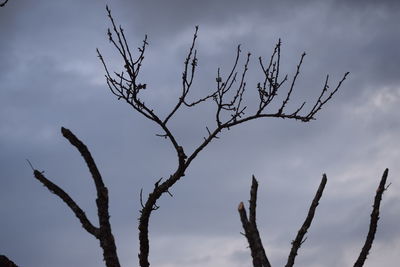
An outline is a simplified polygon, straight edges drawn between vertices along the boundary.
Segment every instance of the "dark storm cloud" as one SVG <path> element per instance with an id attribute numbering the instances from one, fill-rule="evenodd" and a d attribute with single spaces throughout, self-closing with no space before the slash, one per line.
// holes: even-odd
<path id="1" fill-rule="evenodd" d="M 398 107 L 400 103 L 398 67 L 399 57 L 399 4 L 395 1 L 218 1 L 111 1 L 110 5 L 118 24 L 122 24 L 133 48 L 139 46 L 144 34 L 149 34 L 150 45 L 146 55 L 142 79 L 150 85 L 143 98 L 162 114 L 171 109 L 179 92 L 183 60 L 190 43 L 194 26 L 199 25 L 199 67 L 192 99 L 207 93 L 214 88 L 216 69 L 220 66 L 225 74 L 231 67 L 237 43 L 242 45 L 242 49 L 253 53 L 248 80 L 248 104 L 252 105 L 257 98 L 254 87 L 261 78 L 257 57 L 268 58 L 278 37 L 283 39 L 282 58 L 283 70 L 292 76 L 301 53 L 308 52 L 290 110 L 305 99 L 310 107 L 322 87 L 326 73 L 331 73 L 332 88 L 346 70 L 352 73 L 335 99 L 320 113 L 317 121 L 307 124 L 275 120 L 264 120 L 243 125 L 226 132 L 202 152 L 181 181 L 171 191 L 175 198 L 163 197 L 151 223 L 152 263 L 163 266 L 197 265 L 220 266 L 247 266 L 250 262 L 247 246 L 239 232 L 241 228 L 236 209 L 238 202 L 248 199 L 250 176 L 254 173 L 260 182 L 258 222 L 273 263 L 282 264 L 290 248 L 290 243 L 300 225 L 323 172 L 327 172 L 329 181 L 309 237 L 299 257 L 300 266 L 341 266 L 351 264 L 365 235 L 372 197 L 381 171 L 386 167 L 391 168 L 390 177 L 396 177 L 399 152 L 396 141 L 399 133 Z M 110 191 L 112 221 L 122 262 L 131 265 L 136 264 L 137 244 L 136 220 L 138 216 L 140 188 L 147 194 L 160 177 L 168 177 L 175 165 L 175 154 L 168 142 L 155 136 L 160 130 L 114 98 L 106 88 L 101 67 L 94 51 L 98 46 L 110 64 L 118 69 L 118 58 L 108 43 L 105 33 L 109 23 L 106 18 L 105 2 L 10 1 L 0 12 L 0 177 L 1 181 L 0 204 L 0 253 L 5 253 L 22 266 L 102 266 L 100 250 L 95 240 L 85 232 L 65 205 L 33 179 L 25 157 L 73 196 L 91 218 L 95 218 L 94 188 L 86 167 L 76 151 L 61 137 L 59 126 L 71 128 L 91 149 Z M 213 126 L 213 104 L 206 104 L 193 111 L 184 110 L 170 126 L 190 152 L 206 134 L 205 126 Z M 386 195 L 376 244 L 399 244 L 398 217 L 398 187 L 394 182 Z M 380 250 L 372 253 L 379 260 L 383 258 Z M 185 244 L 183 248 L 173 246 L 174 242 Z M 392 256 L 387 266 L 399 259 Z M 353 213 L 364 213 L 355 219 Z"/>

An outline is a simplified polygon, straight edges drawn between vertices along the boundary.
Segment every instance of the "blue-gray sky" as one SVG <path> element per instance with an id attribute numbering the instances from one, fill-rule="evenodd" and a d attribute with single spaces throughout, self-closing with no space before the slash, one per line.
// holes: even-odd
<path id="1" fill-rule="evenodd" d="M 91 1 L 10 0 L 0 11 L 0 252 L 8 256 L 21 266 L 31 267 L 104 266 L 98 241 L 85 232 L 66 205 L 35 180 L 25 158 L 29 160 L 49 178 L 67 191 L 95 222 L 96 217 L 94 188 L 85 165 L 77 152 L 60 134 L 60 126 L 69 128 L 88 145 L 110 190 L 110 214 L 122 266 L 137 266 L 137 220 L 140 208 L 139 189 L 149 192 L 160 177 L 167 177 L 176 166 L 176 155 L 168 141 L 155 136 L 161 130 L 110 94 L 105 82 L 104 72 L 95 52 L 97 47 L 116 71 L 122 67 L 107 39 L 106 3 L 110 6 L 116 19 L 124 28 L 132 48 L 139 46 L 145 33 L 150 37 L 141 79 L 148 84 L 144 100 L 162 115 L 173 106 L 179 94 L 183 63 L 196 24 L 200 26 L 197 46 L 199 61 L 193 91 L 193 98 L 214 90 L 217 67 L 226 72 L 233 61 L 237 44 L 253 54 L 248 77 L 248 103 L 250 108 L 261 72 L 257 62 L 258 56 L 269 57 L 277 40 L 282 39 L 282 67 L 291 76 L 303 50 L 307 53 L 290 109 L 305 100 L 310 104 L 318 95 L 328 72 L 334 86 L 347 70 L 351 73 L 339 92 L 318 115 L 316 121 L 305 123 L 287 120 L 262 119 L 238 126 L 224 133 L 200 154 L 181 181 L 171 191 L 175 197 L 161 197 L 159 209 L 152 215 L 150 227 L 150 264 L 163 267 L 194 266 L 250 266 L 251 260 L 236 208 L 239 202 L 248 200 L 252 173 L 259 179 L 258 223 L 266 250 L 273 265 L 283 265 L 290 249 L 290 244 L 303 220 L 323 173 L 327 173 L 328 183 L 306 241 L 300 250 L 296 266 L 335 267 L 351 265 L 357 257 L 366 236 L 373 197 L 383 170 L 388 167 L 390 187 L 384 196 L 377 236 L 366 266 L 394 266 L 400 261 L 400 188 L 399 184 L 400 88 L 400 5 L 398 1 L 207 1 L 141 1 L 137 0 Z M 183 109 L 171 122 L 171 128 L 188 152 L 192 151 L 207 133 L 204 126 L 212 126 L 214 105 L 203 104 L 193 110 Z"/>

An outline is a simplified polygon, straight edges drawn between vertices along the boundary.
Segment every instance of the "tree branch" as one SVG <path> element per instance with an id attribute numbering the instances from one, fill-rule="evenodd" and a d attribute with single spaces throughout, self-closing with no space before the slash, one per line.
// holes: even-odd
<path id="1" fill-rule="evenodd" d="M 252 184 L 250 192 L 250 204 L 249 208 L 250 212 L 250 219 L 248 219 L 245 208 L 243 202 L 240 202 L 238 209 L 243 228 L 245 231 L 245 235 L 248 241 L 251 252 L 254 267 L 269 267 L 271 266 L 265 252 L 259 233 L 256 222 L 256 207 L 257 195 L 258 183 L 254 176 L 252 178 Z"/>
<path id="2" fill-rule="evenodd" d="M 373 208 L 372 212 L 370 216 L 371 217 L 370 221 L 369 230 L 367 235 L 366 240 L 357 260 L 354 265 L 354 267 L 361 267 L 363 266 L 371 248 L 374 240 L 377 228 L 377 224 L 379 219 L 379 213 L 380 205 L 384 191 L 388 188 L 385 186 L 389 170 L 385 169 L 379 185 L 376 191 L 376 194 L 374 200 Z"/>
<path id="3" fill-rule="evenodd" d="M 304 237 L 310 227 L 315 214 L 315 211 L 319 203 L 319 201 L 322 196 L 327 180 L 327 178 L 325 174 L 323 174 L 323 177 L 320 184 L 318 189 L 309 209 L 308 215 L 307 216 L 301 228 L 300 228 L 296 237 L 292 242 L 292 248 L 289 255 L 287 263 L 284 267 L 291 267 L 294 265 L 295 257 L 297 256 L 297 252 L 305 240 L 304 241 Z"/>
<path id="4" fill-rule="evenodd" d="M 2 3 L 0 3 L 0 7 L 6 6 L 4 5 L 9 1 L 7 0 L 6 0 Z"/>
<path id="5" fill-rule="evenodd" d="M 94 236 L 99 240 L 101 248 L 103 249 L 103 257 L 107 267 L 120 267 L 119 260 L 117 254 L 116 247 L 109 220 L 108 201 L 108 190 L 104 184 L 102 178 L 92 157 L 91 154 L 84 143 L 80 140 L 69 130 L 63 127 L 62 126 L 61 131 L 63 135 L 71 144 L 77 148 L 87 165 L 91 174 L 97 191 L 97 197 L 96 201 L 98 214 L 99 224 L 98 228 L 92 225 L 83 211 L 67 193 L 58 186 L 50 181 L 39 170 L 34 170 L 34 176 L 53 193 L 62 199 L 70 208 L 79 219 L 84 229 Z"/>
<path id="6" fill-rule="evenodd" d="M 18 267 L 14 262 L 9 259 L 4 255 L 0 255 L 0 266 L 3 267 Z"/>
<path id="7" fill-rule="evenodd" d="M 38 180 L 51 192 L 59 197 L 64 203 L 68 205 L 75 215 L 80 221 L 84 229 L 95 237 L 99 239 L 99 229 L 92 224 L 86 216 L 85 212 L 79 207 L 76 203 L 65 191 L 55 184 L 53 183 L 44 176 L 43 173 L 35 169 L 34 172 L 34 177 Z"/>

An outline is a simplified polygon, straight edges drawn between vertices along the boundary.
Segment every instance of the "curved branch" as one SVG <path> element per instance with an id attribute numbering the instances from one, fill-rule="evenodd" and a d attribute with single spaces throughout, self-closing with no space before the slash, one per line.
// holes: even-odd
<path id="1" fill-rule="evenodd" d="M 103 249 L 103 254 L 107 267 L 118 267 L 120 266 L 116 250 L 116 247 L 109 220 L 110 216 L 109 217 L 108 204 L 109 203 L 108 196 L 108 189 L 104 184 L 102 178 L 94 161 L 90 153 L 85 144 L 81 141 L 68 129 L 62 127 L 61 130 L 63 135 L 71 144 L 77 148 L 81 155 L 84 159 L 88 167 L 91 174 L 96 187 L 97 194 L 96 205 L 97 203 L 98 216 L 100 228 L 100 233 L 99 238 L 100 244 Z"/>
<path id="2" fill-rule="evenodd" d="M 184 162 L 185 156 L 182 149 L 182 153 L 177 155 L 181 160 L 178 168 L 173 175 L 170 176 L 167 180 L 160 184 L 161 179 L 155 183 L 153 191 L 149 193 L 148 198 L 146 202 L 141 210 L 141 214 L 139 218 L 139 241 L 140 245 L 139 262 L 141 267 L 147 267 L 151 265 L 148 260 L 149 254 L 149 239 L 148 235 L 149 231 L 149 220 L 152 212 L 160 207 L 157 206 L 157 200 L 165 193 L 169 193 L 169 189 L 183 176 L 186 169 Z"/>
<path id="3" fill-rule="evenodd" d="M 34 176 L 53 193 L 62 199 L 71 209 L 81 222 L 83 228 L 98 239 L 103 250 L 103 257 L 107 267 L 120 267 L 120 265 L 116 249 L 114 237 L 111 230 L 111 226 L 109 221 L 108 200 L 108 189 L 104 184 L 102 178 L 92 157 L 91 154 L 85 144 L 80 140 L 69 130 L 63 127 L 62 126 L 61 131 L 63 135 L 71 144 L 77 148 L 87 165 L 94 181 L 97 193 L 97 197 L 96 201 L 99 224 L 98 228 L 92 225 L 83 211 L 67 193 L 58 186 L 50 181 L 39 170 L 34 170 Z"/>

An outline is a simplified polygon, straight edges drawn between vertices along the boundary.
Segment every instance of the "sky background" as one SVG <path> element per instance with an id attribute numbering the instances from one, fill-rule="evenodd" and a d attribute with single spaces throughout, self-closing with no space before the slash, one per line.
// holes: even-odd
<path id="1" fill-rule="evenodd" d="M 275 119 L 259 119 L 225 131 L 200 154 L 186 172 L 186 176 L 172 188 L 173 198 L 164 195 L 159 202 L 161 208 L 152 214 L 150 225 L 150 264 L 162 267 L 197 266 L 251 266 L 251 259 L 237 211 L 238 202 L 248 200 L 252 173 L 259 181 L 258 224 L 267 254 L 273 266 L 284 265 L 293 240 L 304 218 L 324 172 L 328 175 L 328 182 L 311 228 L 296 260 L 296 266 L 319 267 L 351 266 L 357 258 L 366 236 L 374 194 L 384 169 L 389 168 L 389 180 L 392 184 L 384 195 L 377 235 L 366 266 L 395 266 L 400 260 L 400 185 L 399 181 L 400 91 L 400 1 L 242 1 L 134 0 L 93 1 L 10 0 L 0 11 L 0 250 L 22 267 L 104 266 L 98 241 L 86 232 L 66 205 L 35 180 L 25 158 L 74 198 L 96 225 L 95 189 L 85 164 L 75 149 L 60 134 L 61 125 L 70 129 L 89 147 L 109 189 L 111 221 L 122 266 L 137 266 L 139 201 L 140 189 L 148 194 L 160 177 L 168 177 L 176 167 L 176 153 L 169 142 L 156 136 L 160 129 L 110 93 L 105 83 L 104 72 L 95 52 L 98 47 L 113 70 L 120 70 L 122 64 L 107 39 L 106 32 L 109 25 L 104 5 L 109 5 L 118 23 L 123 25 L 132 49 L 141 45 L 144 35 L 148 33 L 150 46 L 146 52 L 141 79 L 148 86 L 142 98 L 163 117 L 173 107 L 179 95 L 184 61 L 196 25 L 200 26 L 197 46 L 199 61 L 191 98 L 209 94 L 215 87 L 216 70 L 219 66 L 225 76 L 234 60 L 236 46 L 241 43 L 243 52 L 252 51 L 246 95 L 249 111 L 256 105 L 256 84 L 263 78 L 257 57 L 269 58 L 277 39 L 282 38 L 282 72 L 293 75 L 302 51 L 308 52 L 288 112 L 307 100 L 309 109 L 322 88 L 326 74 L 330 74 L 332 87 L 347 71 L 351 73 L 338 93 L 317 116 L 317 120 L 308 123 Z M 171 122 L 170 127 L 189 155 L 207 133 L 205 127 L 214 127 L 214 106 L 212 102 L 192 109 L 183 108 Z"/>

